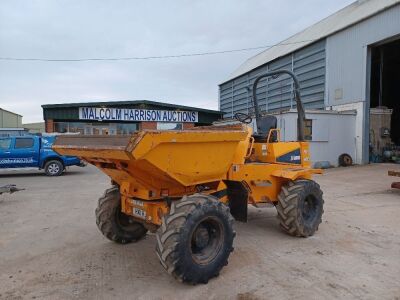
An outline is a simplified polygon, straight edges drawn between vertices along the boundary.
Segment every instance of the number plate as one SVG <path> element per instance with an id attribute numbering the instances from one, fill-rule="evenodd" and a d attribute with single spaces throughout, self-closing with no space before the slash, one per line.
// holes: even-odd
<path id="1" fill-rule="evenodd" d="M 144 219 L 146 218 L 146 211 L 142 210 L 143 209 L 135 208 L 134 206 L 133 211 L 133 213 L 134 215 Z"/>

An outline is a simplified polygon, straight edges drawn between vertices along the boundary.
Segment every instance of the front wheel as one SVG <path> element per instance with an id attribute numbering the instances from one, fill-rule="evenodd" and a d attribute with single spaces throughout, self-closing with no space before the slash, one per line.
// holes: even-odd
<path id="1" fill-rule="evenodd" d="M 147 229 L 139 222 L 138 222 L 132 217 L 121 212 L 121 204 L 119 188 L 116 186 L 105 191 L 104 195 L 100 198 L 95 212 L 96 216 L 96 224 L 103 235 L 111 241 L 121 244 L 125 244 L 138 241 L 146 235 Z"/>
<path id="2" fill-rule="evenodd" d="M 200 283 L 207 283 L 210 278 L 218 276 L 220 271 L 228 262 L 228 258 L 233 249 L 232 245 L 235 234 L 233 227 L 233 218 L 230 213 L 228 207 L 211 196 L 199 194 L 189 196 L 184 196 L 181 200 L 172 202 L 169 213 L 163 219 L 162 225 L 156 235 L 157 241 L 156 252 L 163 267 L 179 281 L 195 284 Z"/>
<path id="3" fill-rule="evenodd" d="M 58 160 L 49 160 L 45 165 L 44 170 L 47 176 L 60 176 L 63 172 L 64 171 L 64 167 L 62 163 Z"/>
<path id="4" fill-rule="evenodd" d="M 292 181 L 282 187 L 280 194 L 278 196 L 278 203 L 276 207 L 281 228 L 289 234 L 295 236 L 305 237 L 312 236 L 317 231 L 322 219 L 324 201 L 322 197 L 323 193 L 317 183 L 311 180 L 295 180 L 297 181 Z"/>

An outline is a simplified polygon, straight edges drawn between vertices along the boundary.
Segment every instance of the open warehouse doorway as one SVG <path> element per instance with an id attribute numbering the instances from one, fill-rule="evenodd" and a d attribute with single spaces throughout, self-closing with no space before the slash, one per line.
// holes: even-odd
<path id="1" fill-rule="evenodd" d="M 377 45 L 371 48 L 370 108 L 370 161 L 375 162 L 385 162 L 390 161 L 400 163 L 400 36 L 398 39 Z"/>

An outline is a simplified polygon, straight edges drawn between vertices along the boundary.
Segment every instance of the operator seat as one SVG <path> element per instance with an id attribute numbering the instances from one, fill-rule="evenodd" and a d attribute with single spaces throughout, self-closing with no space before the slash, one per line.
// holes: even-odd
<path id="1" fill-rule="evenodd" d="M 253 135 L 255 142 L 267 142 L 268 135 L 270 130 L 272 129 L 276 129 L 277 127 L 277 119 L 275 116 L 269 115 L 265 115 L 267 116 L 261 116 L 258 122 L 258 126 L 257 133 L 253 134 Z M 270 142 L 276 142 L 277 138 L 277 135 L 275 130 L 271 136 L 269 143 Z"/>

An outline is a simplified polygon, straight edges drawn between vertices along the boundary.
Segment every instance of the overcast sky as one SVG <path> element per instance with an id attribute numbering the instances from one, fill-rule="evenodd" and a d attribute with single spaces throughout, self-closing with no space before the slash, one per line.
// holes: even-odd
<path id="1" fill-rule="evenodd" d="M 206 1 L 129 1 L 69 0 L 62 1 L 50 0 L 32 1 L 2 0 L 0 7 L 0 57 L 68 59 L 84 58 L 134 57 L 169 55 L 227 50 L 275 44 L 322 19 L 349 4 L 353 0 L 320 0 Z M 52 62 L 0 61 L 0 107 L 23 115 L 23 123 L 42 121 L 42 104 L 57 103 L 146 99 L 211 109 L 218 109 L 218 85 L 243 62 L 261 50 L 245 52 L 196 57 L 110 62 Z"/>

